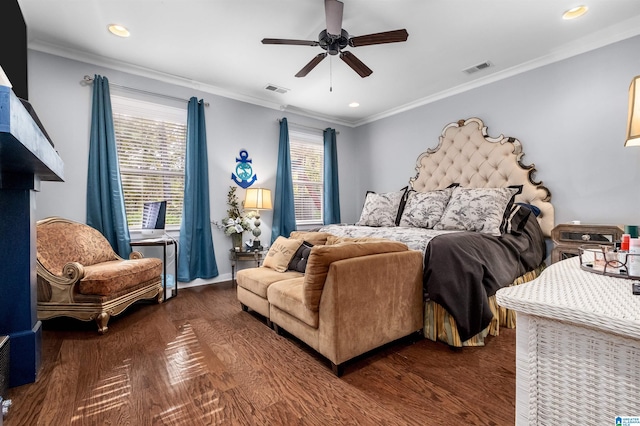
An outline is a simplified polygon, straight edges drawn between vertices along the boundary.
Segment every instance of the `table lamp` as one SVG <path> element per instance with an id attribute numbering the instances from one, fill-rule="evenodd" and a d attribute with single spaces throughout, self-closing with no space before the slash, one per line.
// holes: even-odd
<path id="1" fill-rule="evenodd" d="M 625 146 L 640 146 L 640 76 L 636 76 L 632 80 L 629 91 L 629 107 L 628 114 L 627 135 L 625 143 Z"/>
<path id="2" fill-rule="evenodd" d="M 248 210 L 252 209 L 256 211 L 254 218 L 253 228 L 252 233 L 254 237 L 253 244 L 253 249 L 261 250 L 262 248 L 259 237 L 261 235 L 260 224 L 261 224 L 259 210 L 272 210 L 271 192 L 269 189 L 261 188 L 247 188 L 243 207 Z"/>

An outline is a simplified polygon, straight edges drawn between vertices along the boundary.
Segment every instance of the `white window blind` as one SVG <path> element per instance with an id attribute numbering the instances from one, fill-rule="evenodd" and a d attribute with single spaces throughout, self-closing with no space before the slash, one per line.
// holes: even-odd
<path id="1" fill-rule="evenodd" d="M 322 135 L 293 131 L 289 131 L 290 143 L 291 166 L 294 194 L 296 224 L 323 224 L 323 170 L 324 152 Z"/>
<path id="2" fill-rule="evenodd" d="M 183 203 L 185 150 L 186 146 L 186 130 L 187 110 L 114 95 L 111 96 L 115 134 L 119 163 L 123 187 L 128 224 L 131 229 L 141 228 L 143 202 L 167 200 L 166 228 L 174 228 L 180 226 Z"/>

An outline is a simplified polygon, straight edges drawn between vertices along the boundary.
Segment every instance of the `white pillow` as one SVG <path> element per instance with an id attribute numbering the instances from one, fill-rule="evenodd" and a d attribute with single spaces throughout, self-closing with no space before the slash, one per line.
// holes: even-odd
<path id="1" fill-rule="evenodd" d="M 447 206 L 447 205 L 453 191 L 453 188 L 449 189 L 431 191 L 422 193 L 420 192 L 410 191 L 400 220 L 399 226 L 407 227 L 432 228 L 439 222 Z"/>
<path id="2" fill-rule="evenodd" d="M 396 220 L 402 198 L 405 192 L 403 191 L 383 193 L 375 193 L 371 192 L 367 194 L 362 212 L 359 220 L 355 225 L 366 226 L 380 227 L 384 226 L 391 227 L 396 227 Z"/>
<path id="3" fill-rule="evenodd" d="M 521 191 L 521 187 L 495 188 L 465 188 L 455 187 L 446 209 L 439 223 L 433 227 L 438 230 L 460 230 L 475 231 L 496 236 L 501 235 L 506 212 L 510 208 L 516 194 Z"/>

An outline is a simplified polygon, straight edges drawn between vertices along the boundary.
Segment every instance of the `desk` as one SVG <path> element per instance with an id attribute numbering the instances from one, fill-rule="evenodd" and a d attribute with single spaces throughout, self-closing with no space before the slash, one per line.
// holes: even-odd
<path id="1" fill-rule="evenodd" d="M 581 270 L 577 256 L 552 264 L 536 279 L 522 285 L 501 289 L 497 293 L 498 305 L 515 310 L 517 315 L 516 340 L 516 425 L 547 425 L 574 424 L 599 426 L 614 423 L 615 416 L 640 416 L 640 296 L 632 295 L 631 280 L 600 275 Z"/>
<path id="2" fill-rule="evenodd" d="M 155 247 L 162 248 L 163 274 L 162 273 L 163 290 L 164 294 L 163 299 L 165 301 L 174 297 L 177 296 L 178 291 L 177 272 L 177 257 L 178 245 L 177 241 L 170 238 L 160 238 L 156 239 L 150 239 L 137 241 L 133 241 L 129 244 L 133 247 Z M 173 260 L 167 261 L 167 251 L 168 247 L 174 245 Z M 173 263 L 174 275 L 167 274 L 167 264 Z M 137 250 L 143 252 L 144 257 L 158 257 L 144 254 L 143 250 Z"/>
<path id="3" fill-rule="evenodd" d="M 259 267 L 267 252 L 258 250 L 254 251 L 241 251 L 237 252 L 232 249 L 229 252 L 229 258 L 231 262 L 232 276 L 232 281 L 234 285 L 236 284 L 235 275 L 236 263 L 242 261 L 254 261 L 257 267 Z"/>

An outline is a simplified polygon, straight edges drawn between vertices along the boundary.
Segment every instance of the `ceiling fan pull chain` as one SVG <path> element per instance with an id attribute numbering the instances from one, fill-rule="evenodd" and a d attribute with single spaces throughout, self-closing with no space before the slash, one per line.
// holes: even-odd
<path id="1" fill-rule="evenodd" d="M 332 92 L 332 58 L 331 56 L 329 57 L 330 63 L 330 92 Z"/>

